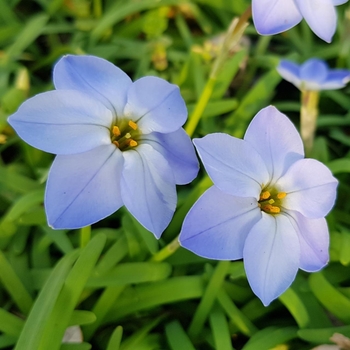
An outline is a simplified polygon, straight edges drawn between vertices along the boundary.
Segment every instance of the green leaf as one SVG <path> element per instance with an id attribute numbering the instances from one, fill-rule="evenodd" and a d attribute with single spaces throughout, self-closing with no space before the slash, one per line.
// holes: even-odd
<path id="1" fill-rule="evenodd" d="M 213 335 L 215 345 L 215 349 L 220 350 L 232 350 L 231 336 L 228 325 L 227 320 L 224 313 L 220 307 L 216 304 L 212 310 L 210 314 L 209 320 Z"/>
<path id="2" fill-rule="evenodd" d="M 172 350 L 195 350 L 195 348 L 191 342 L 188 336 L 180 324 L 177 320 L 172 322 L 165 325 L 165 332 L 168 343 L 171 349 Z"/>
<path id="3" fill-rule="evenodd" d="M 320 344 L 325 343 L 330 343 L 332 342 L 328 339 L 335 333 L 339 333 L 345 336 L 350 338 L 350 326 L 343 326 L 339 327 L 322 328 L 318 329 L 303 329 L 298 331 L 297 333 L 300 338 L 304 340 L 312 343 L 316 343 Z"/>
<path id="4" fill-rule="evenodd" d="M 110 339 L 106 350 L 119 350 L 120 348 L 120 344 L 122 339 L 123 329 L 121 326 L 117 326 L 113 332 Z"/>
<path id="5" fill-rule="evenodd" d="M 93 312 L 84 310 L 74 310 L 72 314 L 71 318 L 68 324 L 68 328 L 69 326 L 80 325 L 89 324 L 95 322 L 96 318 L 96 316 Z"/>
<path id="6" fill-rule="evenodd" d="M 2 308 L 0 308 L 0 330 L 4 333 L 11 336 L 17 337 L 19 336 L 24 325 L 24 321 L 18 317 Z"/>
<path id="7" fill-rule="evenodd" d="M 69 273 L 67 277 L 45 328 L 45 332 L 41 338 L 40 345 L 37 350 L 44 350 L 48 349 L 52 350 L 59 349 L 65 331 L 68 326 L 74 310 L 78 302 L 79 298 L 94 267 L 101 253 L 105 243 L 106 237 L 100 234 L 91 239 L 84 249 L 82 249 L 79 257 Z"/>
<path id="8" fill-rule="evenodd" d="M 287 342 L 292 339 L 294 339 L 297 335 L 297 327 L 276 328 L 278 327 L 268 327 L 256 333 L 247 343 L 242 350 L 269 350 L 274 347 L 280 344 Z"/>
<path id="9" fill-rule="evenodd" d="M 141 262 L 139 263 L 127 263 L 121 264 L 116 267 L 111 271 L 107 273 L 102 276 L 90 278 L 87 283 L 87 287 L 93 287 L 120 286 L 128 284 L 132 284 L 148 282 L 155 281 L 167 278 L 171 273 L 172 269 L 170 264 L 165 263 Z"/>
<path id="10" fill-rule="evenodd" d="M 15 350 L 39 350 L 39 344 L 43 335 L 48 321 L 67 275 L 78 255 L 78 251 L 73 251 L 61 259 L 53 270 L 42 289 L 33 306 L 25 324 L 15 348 Z"/>
<path id="11" fill-rule="evenodd" d="M 350 300 L 346 297 L 327 281 L 322 272 L 318 272 L 311 275 L 309 279 L 310 288 L 318 299 L 324 306 L 328 310 L 341 320 L 347 323 L 350 323 Z"/>

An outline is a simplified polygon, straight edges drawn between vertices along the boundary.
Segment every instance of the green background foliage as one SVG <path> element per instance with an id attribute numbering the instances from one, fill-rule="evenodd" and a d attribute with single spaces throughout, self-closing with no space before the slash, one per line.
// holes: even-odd
<path id="1" fill-rule="evenodd" d="M 312 156 L 328 165 L 340 182 L 336 207 L 327 218 L 331 239 L 329 265 L 321 272 L 310 274 L 300 271 L 293 285 L 277 300 L 265 308 L 251 291 L 246 279 L 242 261 L 220 262 L 203 259 L 181 248 L 172 254 L 163 254 L 161 250 L 178 235 L 184 217 L 193 203 L 211 183 L 202 170 L 194 183 L 178 188 L 178 207 L 173 220 L 159 241 L 123 209 L 88 229 L 55 231 L 47 226 L 43 203 L 44 185 L 53 156 L 35 149 L 21 141 L 7 123 L 7 118 L 26 99 L 38 93 L 53 89 L 51 74 L 54 63 L 64 54 L 92 54 L 108 59 L 136 79 L 146 75 L 155 75 L 179 85 L 191 118 L 195 113 L 201 118 L 192 136 L 199 137 L 218 131 L 241 137 L 253 116 L 263 107 L 273 104 L 299 125 L 300 98 L 298 89 L 282 80 L 275 68 L 281 57 L 301 62 L 311 57 L 325 58 L 332 67 L 350 68 L 350 4 L 337 7 L 339 16 L 337 32 L 331 45 L 317 39 L 304 22 L 285 33 L 271 37 L 258 36 L 253 25 L 249 25 L 239 43 L 231 48 L 215 82 L 210 82 L 210 73 L 232 19 L 241 15 L 251 3 L 246 0 L 0 0 L 0 349 L 31 350 L 82 350 L 86 349 L 129 350 L 179 350 L 208 349 L 225 350 L 310 349 L 319 344 L 331 343 L 330 338 L 335 332 L 350 337 L 350 152 L 350 87 L 336 91 L 322 92 L 316 141 Z M 80 326 L 84 341 L 79 343 L 62 343 L 64 332 L 72 325 Z M 213 93 L 205 104 L 202 98 L 209 83 Z"/>

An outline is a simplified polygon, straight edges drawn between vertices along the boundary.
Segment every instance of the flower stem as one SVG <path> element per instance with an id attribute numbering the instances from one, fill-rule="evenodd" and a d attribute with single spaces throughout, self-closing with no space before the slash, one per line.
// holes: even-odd
<path id="1" fill-rule="evenodd" d="M 154 255 L 152 257 L 150 260 L 150 261 L 154 261 L 159 262 L 164 260 L 170 256 L 180 247 L 179 240 L 178 241 L 179 236 L 176 236 L 171 242 Z"/>
<path id="2" fill-rule="evenodd" d="M 238 44 L 242 36 L 245 29 L 248 25 L 248 21 L 251 15 L 251 6 L 249 6 L 247 10 L 243 13 L 239 19 L 235 18 L 232 22 L 227 32 L 222 46 L 220 52 L 217 57 L 213 64 L 209 78 L 191 116 L 189 118 L 188 122 L 186 126 L 186 131 L 191 138 L 198 124 L 209 101 L 212 95 L 217 78 L 223 66 L 234 46 Z"/>
<path id="3" fill-rule="evenodd" d="M 301 123 L 300 127 L 301 131 L 301 135 L 304 145 L 305 149 L 305 153 L 308 157 L 312 150 L 317 120 L 318 112 L 319 92 L 315 91 L 303 90 L 301 98 Z"/>
<path id="4" fill-rule="evenodd" d="M 87 245 L 91 238 L 91 226 L 85 226 L 80 229 L 80 247 L 83 248 Z"/>

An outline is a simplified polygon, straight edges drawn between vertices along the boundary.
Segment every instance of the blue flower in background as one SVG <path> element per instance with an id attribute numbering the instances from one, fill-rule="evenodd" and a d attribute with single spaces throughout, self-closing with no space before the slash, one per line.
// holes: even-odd
<path id="1" fill-rule="evenodd" d="M 293 281 L 299 268 L 309 272 L 319 270 L 327 263 L 329 239 L 328 228 L 324 216 L 332 209 L 336 196 L 337 180 L 333 177 L 329 169 L 318 161 L 304 158 L 303 146 L 299 134 L 288 118 L 273 107 L 267 107 L 259 112 L 252 121 L 243 140 L 221 133 L 211 134 L 194 141 L 198 153 L 214 185 L 205 192 L 194 205 L 185 218 L 179 240 L 181 245 L 199 255 L 210 259 L 229 260 L 243 259 L 248 280 L 255 294 L 267 305 L 287 289 Z"/>
<path id="2" fill-rule="evenodd" d="M 252 0 L 252 10 L 255 27 L 259 34 L 266 35 L 272 35 L 283 32 L 295 26 L 304 18 L 314 33 L 326 42 L 331 42 L 336 29 L 337 15 L 335 7 L 345 3 L 349 0 Z"/>
<path id="3" fill-rule="evenodd" d="M 343 88 L 350 80 L 350 71 L 345 69 L 330 69 L 326 63 L 320 59 L 312 58 L 300 65 L 288 60 L 281 60 L 277 68 L 277 70 L 282 77 L 293 84 L 301 90 L 307 90 L 312 91 L 338 89 Z"/>
<path id="4" fill-rule="evenodd" d="M 57 155 L 49 173 L 46 190 L 45 205 L 49 225 L 55 228 L 78 228 L 97 222 L 125 205 L 138 221 L 158 238 L 170 222 L 176 207 L 176 184 L 186 184 L 196 177 L 198 170 L 198 163 L 191 140 L 181 127 L 187 119 L 187 111 L 178 87 L 156 77 L 144 77 L 134 82 L 121 70 L 107 61 L 93 56 L 75 56 L 69 55 L 62 58 L 56 65 L 53 73 L 56 90 L 40 94 L 26 101 L 8 120 L 19 136 L 32 146 Z"/>

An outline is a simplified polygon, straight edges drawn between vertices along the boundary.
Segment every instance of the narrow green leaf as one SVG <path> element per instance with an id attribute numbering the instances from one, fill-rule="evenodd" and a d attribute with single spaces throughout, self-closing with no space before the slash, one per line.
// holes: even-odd
<path id="1" fill-rule="evenodd" d="M 105 235 L 96 235 L 82 250 L 79 257 L 68 275 L 48 321 L 46 325 L 44 334 L 40 341 L 40 345 L 37 350 L 44 350 L 48 349 L 52 350 L 59 349 L 65 331 L 69 324 L 74 309 L 85 286 L 86 282 L 90 275 L 103 249 L 106 239 Z"/>
<path id="2" fill-rule="evenodd" d="M 38 350 L 40 341 L 45 329 L 48 320 L 53 309 L 66 277 L 72 265 L 78 256 L 78 251 L 73 252 L 68 254 L 61 259 L 53 270 L 42 289 L 27 319 L 18 341 L 14 350 Z"/>
<path id="3" fill-rule="evenodd" d="M 117 326 L 113 332 L 110 339 L 106 350 L 119 350 L 120 348 L 120 344 L 122 339 L 123 329 L 121 326 Z"/>
<path id="4" fill-rule="evenodd" d="M 1 331 L 6 334 L 12 336 L 17 337 L 19 336 L 24 325 L 24 321 L 18 317 L 11 313 L 1 308 L 0 309 L 0 331 Z"/>
<path id="5" fill-rule="evenodd" d="M 143 327 L 137 331 L 133 333 L 130 337 L 123 341 L 120 347 L 120 350 L 131 350 L 135 349 L 140 342 L 148 335 L 151 330 L 161 322 L 164 318 L 164 316 L 160 316 Z"/>
<path id="6" fill-rule="evenodd" d="M 96 316 L 93 312 L 84 310 L 74 310 L 72 314 L 71 318 L 68 324 L 68 328 L 69 326 L 80 325 L 89 324 L 95 322 L 96 318 Z"/>
<path id="7" fill-rule="evenodd" d="M 168 343 L 171 349 L 172 350 L 195 350 L 195 348 L 191 342 L 188 336 L 180 324 L 177 320 L 170 323 L 166 324 L 165 328 L 165 332 Z"/>
<path id="8" fill-rule="evenodd" d="M 236 306 L 228 296 L 224 290 L 221 290 L 218 295 L 218 301 L 221 306 L 225 311 L 232 321 L 239 329 L 243 334 L 251 336 L 257 332 L 257 328 L 254 325 Z"/>
<path id="9" fill-rule="evenodd" d="M 242 350 L 269 350 L 274 347 L 280 344 L 287 342 L 292 339 L 294 339 L 297 335 L 297 327 L 276 328 L 278 327 L 268 327 L 256 333 L 247 343 Z"/>
<path id="10" fill-rule="evenodd" d="M 82 343 L 63 343 L 60 347 L 59 349 L 62 350 L 88 350 L 92 348 L 91 344 L 84 342 Z"/>
<path id="11" fill-rule="evenodd" d="M 318 329 L 303 329 L 298 331 L 297 333 L 300 338 L 304 340 L 312 343 L 316 343 L 320 344 L 325 343 L 331 343 L 329 339 L 334 333 L 339 333 L 344 335 L 345 336 L 350 338 L 350 326 L 343 326 L 339 327 L 322 328 Z"/>
<path id="12" fill-rule="evenodd" d="M 340 158 L 342 159 L 337 159 L 327 163 L 327 167 L 331 170 L 333 174 L 345 173 L 349 173 L 350 171 L 350 159 L 346 158 Z"/>
<path id="13" fill-rule="evenodd" d="M 201 276 L 185 276 L 181 277 L 176 277 L 163 281 L 159 281 L 142 285 L 138 285 L 133 288 L 128 288 L 119 299 L 117 304 L 113 305 L 106 316 L 105 322 L 108 322 L 116 320 L 126 315 L 152 307 L 169 303 L 192 299 L 196 299 L 202 296 L 203 292 L 203 282 Z"/>
<path id="14" fill-rule="evenodd" d="M 229 327 L 225 316 L 221 308 L 216 304 L 215 304 L 210 314 L 209 320 L 214 340 L 215 345 L 215 349 L 220 350 L 232 350 L 231 336 L 229 331 Z"/>
<path id="15" fill-rule="evenodd" d="M 312 291 L 318 299 L 324 306 L 328 310 L 341 320 L 347 323 L 350 323 L 350 300 L 346 297 L 327 281 L 322 272 L 318 272 L 311 275 L 309 279 L 309 283 Z"/>
<path id="16" fill-rule="evenodd" d="M 0 251 L 0 277 L 1 281 L 5 288 L 11 296 L 13 300 L 21 311 L 25 314 L 28 314 L 33 304 L 33 300 L 29 293 L 6 258 L 2 251 Z"/>
<path id="17" fill-rule="evenodd" d="M 141 262 L 139 263 L 127 263 L 121 264 L 116 267 L 111 271 L 107 273 L 102 276 L 90 278 L 87 283 L 87 287 L 92 287 L 119 286 L 128 284 L 132 284 L 155 281 L 167 278 L 171 273 L 172 269 L 170 264 L 166 263 Z"/>
<path id="18" fill-rule="evenodd" d="M 11 346 L 16 344 L 17 338 L 9 335 L 0 335 L 0 349 L 7 348 Z"/>
<path id="19" fill-rule="evenodd" d="M 27 22 L 22 31 L 17 37 L 13 44 L 6 50 L 7 55 L 11 57 L 16 57 L 20 55 L 41 33 L 43 29 L 49 18 L 46 14 L 40 14 L 34 17 L 33 17 Z"/>
<path id="20" fill-rule="evenodd" d="M 188 332 L 191 337 L 196 337 L 200 332 L 206 320 L 212 306 L 221 287 L 230 265 L 230 261 L 220 261 L 213 272 L 208 284 L 205 290 L 202 298 L 196 310 L 188 330 Z"/>
<path id="21" fill-rule="evenodd" d="M 7 188 L 12 190 L 18 193 L 26 193 L 31 191 L 38 190 L 41 186 L 40 184 L 29 178 L 25 176 L 21 175 L 10 169 L 5 167 L 0 166 L 0 183 L 5 185 L 6 187 Z"/>

